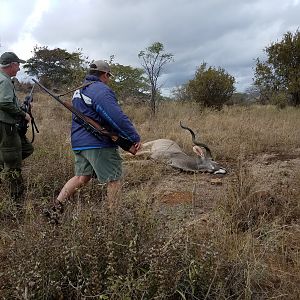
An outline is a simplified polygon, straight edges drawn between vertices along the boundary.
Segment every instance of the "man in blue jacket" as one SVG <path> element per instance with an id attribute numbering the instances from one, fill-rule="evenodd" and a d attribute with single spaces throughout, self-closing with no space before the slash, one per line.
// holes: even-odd
<path id="1" fill-rule="evenodd" d="M 75 176 L 70 179 L 64 186 L 58 196 L 53 210 L 58 213 L 62 212 L 66 199 L 73 195 L 77 189 L 88 183 L 94 174 L 95 174 L 100 182 L 107 183 L 107 198 L 109 207 L 113 207 L 116 203 L 121 189 L 122 165 L 122 160 L 118 152 L 118 148 L 111 139 L 105 136 L 100 140 L 84 128 L 73 119 L 72 124 L 71 138 L 72 148 L 75 155 Z M 139 150 L 141 146 L 140 137 L 132 123 L 122 110 L 117 101 L 115 94 L 107 85 L 112 75 L 108 63 L 102 60 L 98 60 L 93 62 L 90 66 L 89 72 L 84 81 L 85 88 L 75 91 L 72 102 L 74 107 L 80 112 L 105 126 L 110 128 L 115 132 L 130 140 L 135 144 L 136 150 Z"/>

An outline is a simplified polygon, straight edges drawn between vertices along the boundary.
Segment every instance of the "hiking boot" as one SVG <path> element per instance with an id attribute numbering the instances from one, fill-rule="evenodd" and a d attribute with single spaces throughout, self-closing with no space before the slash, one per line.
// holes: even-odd
<path id="1" fill-rule="evenodd" d="M 55 203 L 55 205 L 48 209 L 44 209 L 43 211 L 43 215 L 48 218 L 50 223 L 57 225 L 59 224 L 59 221 L 64 211 L 64 207 L 63 203 L 62 203 L 58 201 L 58 202 Z"/>
<path id="2" fill-rule="evenodd" d="M 21 169 L 10 169 L 5 176 L 6 176 L 7 181 L 10 194 L 12 200 L 16 205 L 18 207 L 22 207 L 24 200 L 24 195 L 25 187 L 23 179 L 21 172 Z"/>

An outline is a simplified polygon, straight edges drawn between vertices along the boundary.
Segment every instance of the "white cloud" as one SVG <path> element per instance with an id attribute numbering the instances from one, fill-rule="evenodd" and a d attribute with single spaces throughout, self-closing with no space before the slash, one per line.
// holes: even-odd
<path id="1" fill-rule="evenodd" d="M 113 53 L 118 63 L 139 67 L 138 53 L 155 41 L 159 41 L 163 43 L 167 52 L 173 53 L 175 62 L 167 66 L 164 72 L 163 81 L 166 87 L 170 87 L 184 83 L 193 77 L 196 67 L 205 61 L 210 65 L 223 68 L 236 77 L 238 90 L 250 86 L 253 75 L 254 59 L 263 55 L 263 49 L 271 43 L 281 39 L 283 34 L 288 31 L 296 31 L 299 26 L 300 4 L 298 0 L 243 0 L 213 0 L 209 1 L 187 0 L 93 0 L 46 0 L 42 1 L 2 0 L 1 7 L 0 42 L 4 51 L 8 48 L 22 57 L 29 58 L 35 44 L 51 48 L 58 47 L 73 51 L 79 48 L 92 59 L 108 59 Z"/>
<path id="2" fill-rule="evenodd" d="M 9 0 L 1 0 L 0 21 L 0 36 L 1 50 L 6 51 L 13 51 L 13 44 L 17 41 L 19 37 L 22 32 L 22 27 L 23 27 L 27 17 L 31 12 L 35 4 L 35 1 L 10 0 Z M 22 50 L 22 48 L 19 49 Z"/>
<path id="3" fill-rule="evenodd" d="M 22 57 L 25 59 L 31 58 L 32 54 L 33 46 L 38 45 L 39 42 L 32 34 L 34 30 L 39 24 L 41 21 L 44 13 L 48 10 L 49 6 L 49 0 L 36 0 L 35 4 L 31 13 L 27 17 L 23 25 L 20 29 L 19 34 L 17 41 L 12 44 L 12 49 L 22 49 Z"/>

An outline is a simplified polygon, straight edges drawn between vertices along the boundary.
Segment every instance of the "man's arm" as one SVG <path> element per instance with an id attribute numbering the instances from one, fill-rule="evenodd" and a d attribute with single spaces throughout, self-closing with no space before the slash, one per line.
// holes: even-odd
<path id="1" fill-rule="evenodd" d="M 0 108 L 3 112 L 4 111 L 14 118 L 25 118 L 26 116 L 25 112 L 20 109 L 13 101 L 15 96 L 13 84 L 10 81 L 6 80 L 2 80 L 0 83 Z"/>
<path id="2" fill-rule="evenodd" d="M 22 117 L 26 119 L 28 118 L 27 114 L 19 108 L 12 102 L 0 102 L 0 110 L 7 112 L 8 114 L 14 118 L 22 118 Z M 30 118 L 30 116 L 28 120 L 29 122 Z"/>
<path id="3" fill-rule="evenodd" d="M 114 131 L 135 143 L 140 143 L 140 137 L 134 126 L 126 114 L 122 110 L 117 101 L 114 92 L 109 89 L 101 99 L 96 99 L 95 104 L 95 109 L 104 120 L 111 126 Z"/>

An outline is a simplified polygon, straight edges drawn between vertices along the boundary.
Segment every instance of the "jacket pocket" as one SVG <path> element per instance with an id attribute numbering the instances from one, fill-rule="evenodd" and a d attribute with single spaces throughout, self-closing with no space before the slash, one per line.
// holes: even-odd
<path id="1" fill-rule="evenodd" d="M 15 135 L 17 131 L 17 129 L 15 125 L 13 124 L 5 124 L 5 132 L 8 137 L 11 136 Z"/>

